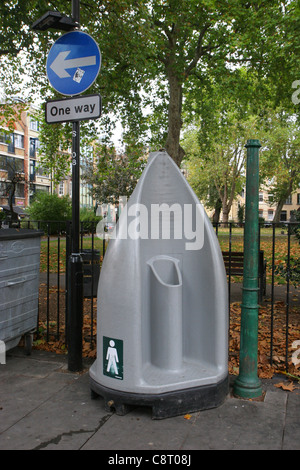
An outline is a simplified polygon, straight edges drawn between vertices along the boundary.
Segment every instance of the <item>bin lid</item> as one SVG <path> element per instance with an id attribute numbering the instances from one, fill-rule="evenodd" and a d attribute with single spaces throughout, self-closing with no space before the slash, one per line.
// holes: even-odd
<path id="1" fill-rule="evenodd" d="M 8 229 L 0 229 L 0 240 L 2 241 L 7 240 L 11 240 L 29 238 L 40 237 L 45 233 L 41 230 L 27 229 L 10 228 Z"/>

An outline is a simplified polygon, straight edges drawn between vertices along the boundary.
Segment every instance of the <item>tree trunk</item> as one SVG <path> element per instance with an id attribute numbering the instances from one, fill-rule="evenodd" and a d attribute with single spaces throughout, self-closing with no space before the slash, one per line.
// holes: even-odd
<path id="1" fill-rule="evenodd" d="M 16 188 L 16 184 L 11 183 L 11 186 L 9 192 L 8 201 L 9 209 L 10 207 L 11 219 L 12 221 L 16 221 L 18 218 L 18 217 L 17 213 L 14 212 L 13 207 L 13 199 L 15 192 Z"/>
<path id="2" fill-rule="evenodd" d="M 278 201 L 274 217 L 273 222 L 275 222 L 277 224 L 281 223 L 280 222 L 280 217 L 283 206 L 285 203 L 285 202 L 293 192 L 293 188 L 294 176 L 291 176 L 290 181 L 289 179 L 287 190 L 283 197 Z"/>
<path id="3" fill-rule="evenodd" d="M 274 223 L 279 224 L 280 220 L 280 217 L 283 205 L 284 205 L 286 198 L 282 199 L 278 202 L 275 213 L 273 221 Z"/>
<path id="4" fill-rule="evenodd" d="M 228 197 L 228 189 L 226 184 L 223 189 L 223 192 L 221 196 L 222 204 L 222 219 L 223 227 L 227 227 L 228 220 L 229 216 L 230 207 L 229 207 L 227 199 Z"/>
<path id="5" fill-rule="evenodd" d="M 182 126 L 181 112 L 182 108 L 182 85 L 179 80 L 177 76 L 170 70 L 168 74 L 169 90 L 169 98 L 168 121 L 168 133 L 165 145 L 166 150 L 168 153 L 179 167 L 184 156 L 184 151 L 180 144 L 180 133 Z"/>
<path id="6" fill-rule="evenodd" d="M 213 216 L 213 223 L 217 224 L 219 223 L 220 215 L 222 207 L 222 203 L 221 199 L 218 199 L 215 205 L 215 210 Z"/>
<path id="7" fill-rule="evenodd" d="M 229 215 L 229 211 L 228 206 L 225 200 L 222 207 L 222 222 L 224 227 L 227 227 L 228 223 Z"/>

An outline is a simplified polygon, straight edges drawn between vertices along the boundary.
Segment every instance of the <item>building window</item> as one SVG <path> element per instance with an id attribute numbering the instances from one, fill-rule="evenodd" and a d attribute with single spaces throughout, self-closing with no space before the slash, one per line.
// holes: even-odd
<path id="1" fill-rule="evenodd" d="M 281 211 L 280 217 L 280 221 L 285 222 L 283 221 L 287 221 L 287 211 L 283 210 L 284 211 Z"/>
<path id="2" fill-rule="evenodd" d="M 0 155 L 0 170 L 5 171 L 7 170 L 7 165 L 6 156 L 4 156 Z"/>
<path id="3" fill-rule="evenodd" d="M 264 201 L 263 197 L 263 193 L 261 192 L 259 192 L 259 202 L 263 202 Z"/>
<path id="4" fill-rule="evenodd" d="M 9 135 L 4 131 L 0 131 L 0 143 L 4 144 L 8 144 L 9 140 Z"/>
<path id="5" fill-rule="evenodd" d="M 291 195 L 286 199 L 285 204 L 288 205 L 292 204 L 292 195 Z"/>
<path id="6" fill-rule="evenodd" d="M 0 158 L 0 165 L 1 169 L 7 171 L 8 173 L 8 178 L 10 178 L 11 174 L 18 173 L 24 173 L 24 160 L 22 159 L 11 157 L 7 157 L 3 156 L 1 157 Z"/>
<path id="7" fill-rule="evenodd" d="M 300 205 L 300 193 L 297 193 L 297 205 Z"/>
<path id="8" fill-rule="evenodd" d="M 35 192 L 41 191 L 49 193 L 49 188 L 48 186 L 36 185 L 33 187 L 35 188 Z"/>
<path id="9" fill-rule="evenodd" d="M 268 210 L 268 221 L 273 221 L 274 215 L 274 214 L 273 210 Z"/>
<path id="10" fill-rule="evenodd" d="M 24 161 L 23 159 L 15 158 L 8 157 L 9 163 L 13 169 L 16 173 L 24 173 Z"/>
<path id="11" fill-rule="evenodd" d="M 7 151 L 10 153 L 15 153 L 15 136 L 14 134 L 10 134 L 8 137 L 8 142 L 7 140 L 8 146 Z"/>
<path id="12" fill-rule="evenodd" d="M 15 197 L 24 198 L 24 184 L 20 183 L 18 183 L 16 184 Z"/>
<path id="13" fill-rule="evenodd" d="M 16 134 L 15 135 L 15 140 L 14 138 L 15 146 L 15 147 L 20 148 L 24 148 L 24 135 Z"/>
<path id="14" fill-rule="evenodd" d="M 7 188 L 8 184 L 5 182 L 0 181 L 0 197 L 6 197 L 8 196 L 8 192 Z"/>
<path id="15" fill-rule="evenodd" d="M 35 179 L 35 166 L 36 162 L 34 160 L 30 160 L 30 173 L 29 178 L 30 176 L 30 180 L 32 183 Z"/>
<path id="16" fill-rule="evenodd" d="M 42 166 L 38 165 L 37 167 L 36 165 L 35 172 L 36 176 L 43 177 L 47 177 L 47 178 L 49 177 L 49 173 L 48 170 L 44 169 Z"/>
<path id="17" fill-rule="evenodd" d="M 35 138 L 30 138 L 30 157 L 36 158 L 36 153 L 39 147 L 39 139 Z"/>
<path id="18" fill-rule="evenodd" d="M 39 122 L 37 120 L 31 119 L 30 122 L 30 130 L 37 131 L 39 131 Z"/>
<path id="19" fill-rule="evenodd" d="M 60 182 L 59 185 L 59 196 L 63 196 L 64 194 L 64 182 Z"/>

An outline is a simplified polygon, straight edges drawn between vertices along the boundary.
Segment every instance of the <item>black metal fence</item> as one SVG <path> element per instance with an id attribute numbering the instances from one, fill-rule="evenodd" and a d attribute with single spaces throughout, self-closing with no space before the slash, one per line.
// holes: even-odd
<path id="1" fill-rule="evenodd" d="M 286 372 L 291 362 L 291 341 L 297 336 L 300 341 L 300 326 L 299 293 L 296 287 L 297 280 L 294 272 L 295 262 L 300 256 L 300 245 L 296 233 L 299 223 L 286 223 L 280 226 L 270 223 L 260 225 L 260 253 L 259 274 L 260 284 L 258 301 L 262 309 L 268 307 L 268 325 L 263 328 L 269 328 L 268 341 L 268 360 L 271 365 L 280 353 Z M 37 343 L 42 340 L 49 344 L 55 344 L 64 348 L 65 339 L 67 333 L 68 304 L 67 300 L 68 258 L 71 252 L 71 222 L 53 221 L 49 222 L 21 221 L 20 226 L 26 228 L 39 228 L 45 232 L 41 242 L 40 292 L 39 309 L 39 322 L 37 330 Z M 96 343 L 96 314 L 97 288 L 103 259 L 109 239 L 99 239 L 96 233 L 97 222 L 81 222 L 80 246 L 84 264 L 84 330 L 83 334 L 85 351 L 93 351 Z M 213 224 L 222 250 L 227 273 L 229 306 L 239 305 L 242 299 L 243 241 L 244 226 L 231 222 L 227 224 Z M 278 341 L 278 317 L 280 313 L 280 330 L 285 329 Z M 234 321 L 231 317 L 232 307 L 229 311 L 229 320 Z M 290 335 L 292 329 L 294 336 Z M 291 323 L 291 312 L 293 316 Z"/>
<path id="2" fill-rule="evenodd" d="M 259 285 L 258 302 L 260 306 L 260 327 L 269 329 L 267 336 L 268 346 L 268 361 L 272 366 L 275 360 L 282 363 L 287 372 L 291 364 L 292 348 L 293 340 L 300 340 L 300 297 L 299 292 L 300 278 L 300 226 L 299 222 L 290 222 L 279 225 L 271 222 L 266 224 L 260 222 L 259 239 L 259 270 L 258 275 Z M 240 268 L 241 261 L 236 257 L 236 253 L 243 253 L 243 224 L 230 223 L 226 224 L 214 224 L 215 230 L 219 240 L 225 263 L 228 281 L 228 297 L 231 305 L 237 298 L 236 290 L 238 282 L 242 283 L 242 275 L 237 276 L 236 274 Z M 241 290 L 238 301 L 242 300 Z"/>
<path id="3" fill-rule="evenodd" d="M 69 313 L 68 302 L 68 262 L 72 249 L 72 230 L 71 221 L 39 221 L 23 220 L 18 222 L 19 228 L 43 229 L 44 235 L 41 240 L 40 275 L 39 310 L 36 338 L 37 345 L 43 340 L 50 345 L 55 345 L 65 348 L 68 331 L 68 317 Z M 84 343 L 88 342 L 91 348 L 95 346 L 96 336 L 96 303 L 97 289 L 102 262 L 107 247 L 108 239 L 99 239 L 96 234 L 97 222 L 81 222 L 80 229 L 80 249 L 83 260 L 83 272 L 84 316 L 86 320 L 84 324 Z"/>

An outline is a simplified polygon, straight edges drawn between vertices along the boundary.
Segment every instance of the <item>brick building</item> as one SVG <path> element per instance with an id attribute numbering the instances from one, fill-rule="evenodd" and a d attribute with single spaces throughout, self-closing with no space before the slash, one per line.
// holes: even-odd
<path id="1" fill-rule="evenodd" d="M 17 116 L 12 124 L 13 130 L 3 125 L 0 128 L 0 206 L 7 206 L 9 201 L 9 194 L 12 180 L 17 173 L 18 179 L 13 197 L 13 206 L 18 209 L 23 209 L 29 205 L 31 196 L 37 191 L 41 190 L 49 192 L 51 187 L 49 175 L 43 173 L 37 166 L 38 158 L 39 136 L 39 123 L 34 117 L 34 113 L 23 110 L 18 118 Z"/>
<path id="2" fill-rule="evenodd" d="M 9 202 L 9 193 L 11 189 L 12 178 L 16 175 L 18 176 L 18 181 L 15 186 L 15 191 L 13 197 L 13 201 L 14 211 L 20 213 L 29 205 L 34 195 L 38 191 L 45 191 L 49 193 L 56 193 L 60 196 L 68 195 L 72 197 L 72 183 L 71 176 L 66 174 L 65 179 L 61 181 L 57 187 L 53 187 L 50 175 L 39 165 L 39 157 L 38 153 L 39 145 L 39 123 L 35 116 L 35 111 L 32 107 L 29 111 L 22 111 L 19 117 L 16 115 L 12 124 L 13 129 L 9 128 L 0 122 L 0 206 L 8 208 Z M 80 192 L 81 206 L 93 207 L 93 202 L 88 190 L 87 185 L 81 185 Z M 66 153 L 66 158 L 70 159 L 70 174 L 71 174 L 71 148 Z"/>

